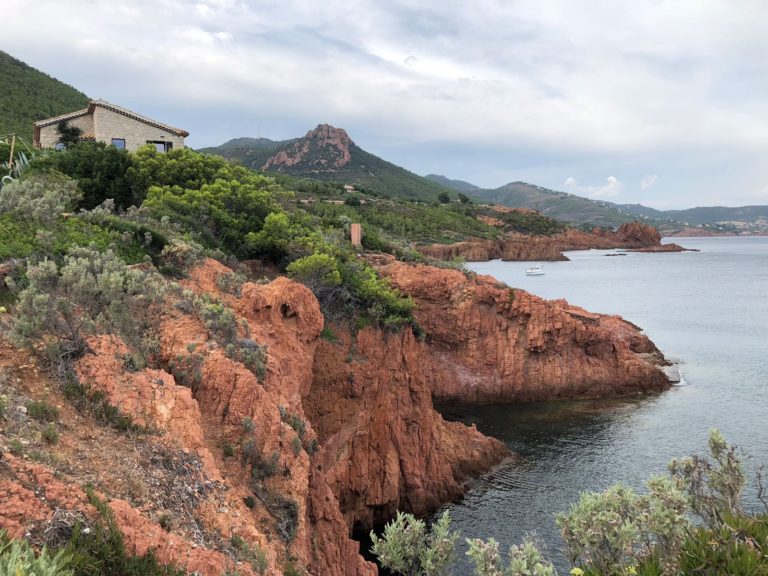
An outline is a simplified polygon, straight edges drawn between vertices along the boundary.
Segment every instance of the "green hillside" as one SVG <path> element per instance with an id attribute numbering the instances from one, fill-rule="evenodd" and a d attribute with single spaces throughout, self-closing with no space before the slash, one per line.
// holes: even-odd
<path id="1" fill-rule="evenodd" d="M 478 186 L 465 181 L 447 178 L 446 176 L 434 174 L 430 174 L 424 177 L 442 185 L 466 194 L 471 194 L 480 189 Z"/>
<path id="2" fill-rule="evenodd" d="M 637 216 L 607 203 L 592 200 L 564 192 L 556 191 L 522 182 L 512 182 L 494 190 L 479 189 L 472 191 L 473 195 L 488 201 L 511 207 L 521 207 L 535 209 L 547 216 L 577 225 L 591 225 L 615 227 L 625 222 L 635 220 Z"/>
<path id="3" fill-rule="evenodd" d="M 454 190 L 413 173 L 367 152 L 351 141 L 344 130 L 321 124 L 302 138 L 283 141 L 274 141 L 263 138 L 237 138 L 217 147 L 203 149 L 199 152 L 214 153 L 247 166 L 267 172 L 361 186 L 373 193 L 391 197 L 401 197 L 424 201 L 436 201 L 440 193 L 446 193 L 454 199 L 457 195 Z M 291 160 L 279 162 L 274 159 L 281 153 Z"/>
<path id="4" fill-rule="evenodd" d="M 19 135 L 31 144 L 33 129 L 32 125 L 35 121 L 84 108 L 88 105 L 89 99 L 85 94 L 33 68 L 4 52 L 0 51 L 0 116 L 0 135 L 15 133 Z"/>
<path id="5" fill-rule="evenodd" d="M 740 222 L 752 224 L 761 224 L 765 225 L 768 221 L 768 205 L 757 205 L 734 207 L 713 206 L 709 207 L 699 207 L 676 210 L 658 210 L 638 204 L 617 205 L 617 208 L 636 214 L 660 220 L 669 220 L 692 225 L 700 225 L 733 222 Z"/>
<path id="6" fill-rule="evenodd" d="M 198 152 L 218 155 L 252 169 L 258 170 L 265 164 L 268 159 L 284 148 L 288 147 L 299 139 L 293 139 L 282 141 L 277 141 L 265 138 L 258 138 L 242 137 L 230 140 L 219 146 L 199 149 Z"/>

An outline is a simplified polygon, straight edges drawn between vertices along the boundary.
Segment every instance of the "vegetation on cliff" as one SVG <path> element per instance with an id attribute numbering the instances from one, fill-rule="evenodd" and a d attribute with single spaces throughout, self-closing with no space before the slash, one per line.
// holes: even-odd
<path id="1" fill-rule="evenodd" d="M 669 476 L 655 476 L 647 482 L 647 493 L 639 494 L 619 483 L 600 493 L 586 492 L 569 510 L 556 518 L 574 576 L 662 576 L 675 575 L 768 574 L 768 505 L 763 498 L 762 477 L 757 478 L 758 496 L 767 510 L 763 515 L 744 511 L 741 498 L 747 479 L 737 447 L 728 445 L 718 430 L 712 430 L 709 440 L 709 457 L 693 456 L 669 463 Z M 373 551 L 383 566 L 399 575 L 439 576 L 447 573 L 458 534 L 450 531 L 449 515 L 445 513 L 428 534 L 423 523 L 408 514 L 400 514 L 386 526 L 381 537 L 372 532 Z M 555 568 L 539 551 L 532 540 L 510 547 L 507 566 L 502 561 L 497 541 L 491 540 L 467 539 L 468 551 L 476 576 L 556 576 Z"/>

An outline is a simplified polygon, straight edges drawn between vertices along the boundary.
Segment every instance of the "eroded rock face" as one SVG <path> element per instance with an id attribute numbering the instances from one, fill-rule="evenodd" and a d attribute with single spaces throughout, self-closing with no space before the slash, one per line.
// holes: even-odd
<path id="1" fill-rule="evenodd" d="M 428 336 L 419 342 L 408 329 L 395 334 L 367 327 L 354 333 L 342 326 L 332 326 L 337 338 L 332 342 L 319 338 L 324 323 L 317 301 L 307 288 L 282 277 L 266 285 L 245 283 L 238 296 L 219 291 L 217 277 L 232 271 L 211 259 L 191 271 L 184 288 L 215 296 L 236 314 L 240 338 L 266 346 L 266 368 L 259 376 L 235 359 L 188 307 L 165 303 L 159 336 L 163 369 L 134 370 L 126 363 L 127 347 L 107 335 L 89 340 L 93 353 L 81 357 L 75 367 L 82 381 L 105 392 L 110 401 L 139 423 L 162 432 L 156 439 L 201 462 L 199 485 L 216 485 L 189 510 L 193 523 L 226 543 L 234 534 L 263 549 L 268 560 L 267 574 L 281 574 L 287 550 L 275 503 L 295 502 L 296 518 L 289 551 L 310 574 L 338 576 L 374 576 L 377 568 L 363 559 L 349 533 L 387 520 L 399 509 L 424 515 L 462 492 L 467 481 L 510 455 L 503 445 L 460 423 L 446 423 L 433 408 L 432 398 L 470 402 L 524 400 L 570 396 L 597 396 L 663 389 L 667 380 L 646 358 L 659 352 L 637 328 L 619 318 L 592 314 L 561 301 L 551 302 L 501 286 L 488 276 L 469 280 L 462 272 L 403 264 L 382 256 L 376 264 L 392 283 L 417 301 L 416 317 Z M 16 535 L 50 520 L 55 506 L 92 513 L 81 491 L 67 488 L 44 468 L 9 458 L 0 464 L 0 524 Z M 130 547 L 140 553 L 154 547 L 161 561 L 175 561 L 204 575 L 220 574 L 232 566 L 232 553 L 226 547 L 215 550 L 163 531 L 143 506 L 139 510 L 118 497 L 108 503 Z M 246 453 L 259 454 L 272 470 L 255 481 Z M 256 495 L 255 506 L 247 508 L 244 499 Z M 235 454 L 227 457 L 222 447 L 229 446 Z"/>
<path id="2" fill-rule="evenodd" d="M 268 170 L 279 171 L 283 168 L 295 166 L 300 164 L 305 166 L 308 170 L 322 172 L 340 168 L 350 162 L 351 156 L 349 148 L 352 142 L 345 130 L 335 128 L 327 124 L 320 124 L 313 130 L 308 131 L 305 137 L 294 143 L 286 150 L 282 150 L 272 157 L 262 166 L 262 170 Z"/>
<path id="3" fill-rule="evenodd" d="M 648 358 L 662 358 L 652 342 L 633 325 L 618 317 L 590 313 L 563 300 L 547 301 L 521 290 L 507 288 L 490 277 L 467 278 L 462 272 L 393 262 L 379 269 L 396 287 L 412 297 L 417 304 L 415 315 L 430 343 L 432 363 L 423 368 L 431 373 L 429 383 L 435 399 L 465 402 L 482 402 L 532 400 L 565 397 L 596 397 L 662 390 L 669 385 L 665 376 Z"/>
<path id="4" fill-rule="evenodd" d="M 392 335 L 373 329 L 360 330 L 354 338 L 341 327 L 333 327 L 339 339 L 336 343 L 322 342 L 315 357 L 315 375 L 312 388 L 304 403 L 305 409 L 320 439 L 321 448 L 316 461 L 318 469 L 322 469 L 349 523 L 359 529 L 365 529 L 391 518 L 398 509 L 425 514 L 463 491 L 465 481 L 487 469 L 509 455 L 503 444 L 461 424 L 445 422 L 433 408 L 430 389 L 432 361 L 429 348 L 415 339 L 410 331 Z"/>

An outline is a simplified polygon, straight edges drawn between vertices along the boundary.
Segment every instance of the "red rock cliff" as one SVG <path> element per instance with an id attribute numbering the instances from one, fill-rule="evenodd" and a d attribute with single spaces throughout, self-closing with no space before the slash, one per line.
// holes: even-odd
<path id="1" fill-rule="evenodd" d="M 564 301 L 547 301 L 520 290 L 509 289 L 487 275 L 471 279 L 459 271 L 392 262 L 379 269 L 397 287 L 416 301 L 415 316 L 427 335 L 431 354 L 422 369 L 430 373 L 429 383 L 435 399 L 465 402 L 482 402 L 532 400 L 562 397 L 595 397 L 662 390 L 669 385 L 665 376 L 651 361 L 662 357 L 651 341 L 634 326 L 619 317 L 589 313 Z"/>
<path id="2" fill-rule="evenodd" d="M 507 261 L 549 261 L 568 260 L 561 252 L 572 250 L 625 248 L 640 251 L 667 252 L 685 250 L 676 244 L 662 245 L 660 233 L 654 227 L 636 222 L 622 224 L 616 232 L 595 229 L 591 233 L 576 229 L 569 229 L 562 233 L 551 237 L 545 236 L 531 236 L 514 233 L 507 234 L 502 240 L 474 240 L 449 244 L 435 244 L 417 248 L 423 255 L 442 260 L 449 260 L 458 256 L 468 261 L 485 261 L 495 259 L 501 259 Z"/>

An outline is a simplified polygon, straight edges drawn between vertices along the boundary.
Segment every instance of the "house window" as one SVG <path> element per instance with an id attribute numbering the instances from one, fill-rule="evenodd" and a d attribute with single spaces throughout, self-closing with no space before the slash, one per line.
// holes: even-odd
<path id="1" fill-rule="evenodd" d="M 159 152 L 165 152 L 170 151 L 173 147 L 172 142 L 158 141 L 147 141 L 147 144 L 151 144 L 155 146 L 156 150 Z"/>
<path id="2" fill-rule="evenodd" d="M 119 138 L 112 138 L 111 140 L 111 144 L 116 147 L 116 148 L 121 150 L 126 148 L 126 143 L 125 139 Z"/>

